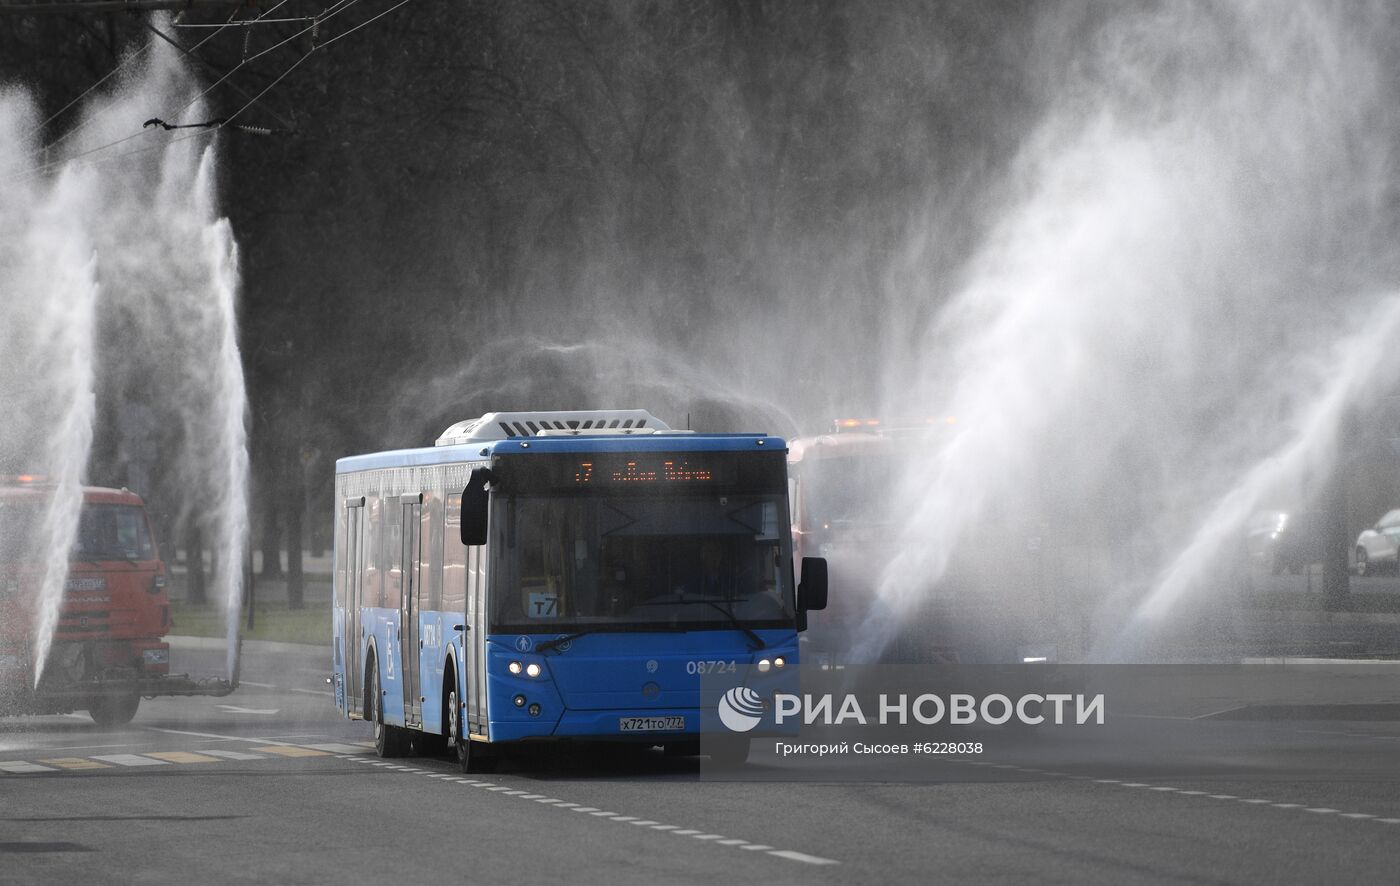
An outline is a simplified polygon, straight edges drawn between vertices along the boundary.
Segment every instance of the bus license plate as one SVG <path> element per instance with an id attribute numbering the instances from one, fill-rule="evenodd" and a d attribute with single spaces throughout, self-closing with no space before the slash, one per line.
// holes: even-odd
<path id="1" fill-rule="evenodd" d="M 659 717 L 620 717 L 619 728 L 621 732 L 646 732 L 679 731 L 686 729 L 685 718 L 681 716 L 663 716 Z"/>

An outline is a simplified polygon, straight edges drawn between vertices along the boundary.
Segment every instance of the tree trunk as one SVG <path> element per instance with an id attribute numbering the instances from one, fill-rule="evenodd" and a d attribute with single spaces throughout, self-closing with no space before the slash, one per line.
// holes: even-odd
<path id="1" fill-rule="evenodd" d="M 288 466 L 288 477 L 290 481 L 287 491 L 285 512 L 286 534 L 286 545 L 288 556 L 287 583 L 288 608 L 295 610 L 304 609 L 303 552 L 303 525 L 305 505 L 304 472 L 298 456 L 295 452 Z"/>
<path id="2" fill-rule="evenodd" d="M 206 585 L 204 567 L 202 531 L 196 518 L 192 517 L 187 525 L 185 535 L 187 592 L 187 602 L 194 605 L 203 605 L 207 603 Z"/>

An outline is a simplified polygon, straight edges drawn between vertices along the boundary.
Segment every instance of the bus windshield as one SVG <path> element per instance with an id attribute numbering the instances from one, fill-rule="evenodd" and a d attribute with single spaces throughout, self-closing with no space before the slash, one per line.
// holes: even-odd
<path id="1" fill-rule="evenodd" d="M 510 631 L 682 629 L 704 625 L 729 626 L 736 620 L 749 627 L 791 627 L 794 621 L 790 539 L 785 531 L 787 505 L 782 494 L 675 494 L 656 496 L 515 494 L 496 499 L 493 523 L 499 527 L 492 609 L 494 627 Z"/>

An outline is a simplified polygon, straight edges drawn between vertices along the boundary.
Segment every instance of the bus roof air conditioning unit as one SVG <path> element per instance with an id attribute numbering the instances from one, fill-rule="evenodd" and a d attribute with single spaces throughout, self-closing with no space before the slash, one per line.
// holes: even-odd
<path id="1" fill-rule="evenodd" d="M 643 409 L 616 410 L 529 412 L 495 412 L 453 424 L 444 431 L 436 441 L 437 447 L 524 437 L 547 435 L 620 434 L 648 434 L 659 431 L 670 431 L 669 426 Z"/>

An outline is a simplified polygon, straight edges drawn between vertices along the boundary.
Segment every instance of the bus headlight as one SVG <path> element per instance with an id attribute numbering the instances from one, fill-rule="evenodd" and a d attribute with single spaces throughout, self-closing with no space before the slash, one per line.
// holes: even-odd
<path id="1" fill-rule="evenodd" d="M 764 673 L 768 672 L 773 664 L 766 658 L 759 661 L 757 667 L 760 673 Z"/>
<path id="2" fill-rule="evenodd" d="M 508 665 L 508 669 L 511 674 L 517 675 L 522 672 L 522 664 L 518 661 L 511 661 Z"/>
<path id="3" fill-rule="evenodd" d="M 525 667 L 525 672 L 529 677 L 534 678 L 539 676 L 541 672 L 540 664 L 532 662 Z"/>
<path id="4" fill-rule="evenodd" d="M 784 667 L 785 663 L 785 659 L 781 657 L 775 657 L 773 663 L 775 667 L 780 668 Z"/>
<path id="5" fill-rule="evenodd" d="M 514 705 L 518 708 L 524 707 L 526 703 L 526 698 L 522 695 L 516 695 L 513 700 Z"/>

